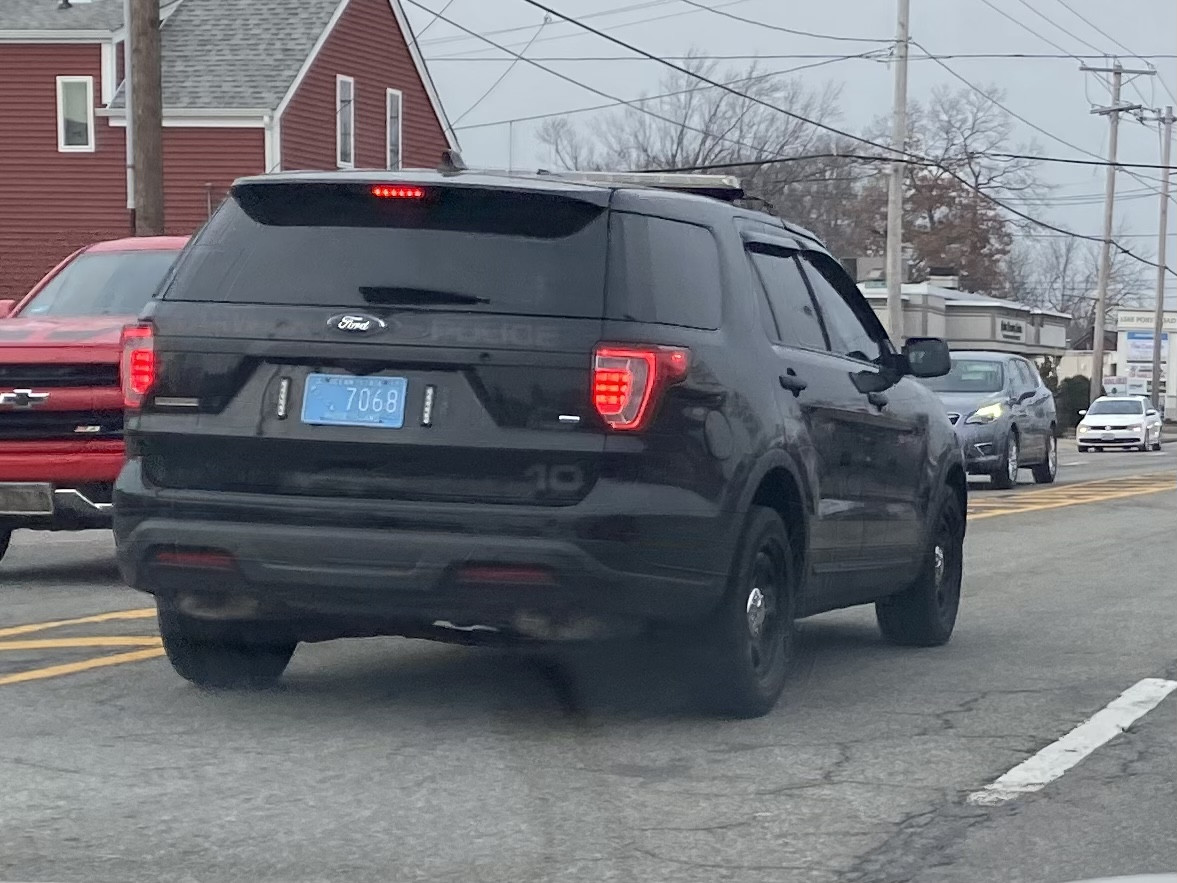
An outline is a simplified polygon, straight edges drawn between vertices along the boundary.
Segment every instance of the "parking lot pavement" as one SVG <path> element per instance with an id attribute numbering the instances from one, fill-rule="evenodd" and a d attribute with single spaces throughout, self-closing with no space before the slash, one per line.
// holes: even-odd
<path id="1" fill-rule="evenodd" d="M 1056 486 L 973 492 L 974 507 L 984 498 L 1048 500 L 1069 486 L 1069 503 L 1048 508 L 1003 504 L 975 514 L 967 543 L 965 597 L 956 637 L 943 649 L 905 650 L 884 645 L 866 608 L 804 622 L 799 667 L 778 710 L 762 720 L 725 723 L 696 715 L 674 670 L 644 650 L 561 654 L 557 668 L 529 656 L 380 639 L 303 646 L 279 688 L 254 694 L 202 693 L 179 679 L 161 658 L 151 658 L 0 685 L 0 880 L 459 880 L 921 881 L 1018 880 L 1043 882 L 1177 867 L 1172 821 L 1177 788 L 1171 760 L 1173 696 L 1041 791 L 999 806 L 972 806 L 965 798 L 1078 726 L 1142 678 L 1177 676 L 1171 624 L 1175 598 L 1177 475 L 1163 455 L 1103 454 L 1094 465 L 1069 466 Z M 144 598 L 117 586 L 106 535 L 17 537 L 0 570 L 0 629 L 37 624 L 36 631 L 0 633 L 0 642 L 85 636 L 154 637 L 149 614 L 39 627 L 108 612 L 145 610 Z M 0 674 L 155 648 L 144 644 L 0 649 Z M 6 653 L 33 653 L 9 664 Z"/>

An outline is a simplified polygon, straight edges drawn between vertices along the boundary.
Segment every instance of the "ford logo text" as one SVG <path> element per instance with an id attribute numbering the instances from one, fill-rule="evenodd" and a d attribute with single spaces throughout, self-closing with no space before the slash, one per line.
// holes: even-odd
<path id="1" fill-rule="evenodd" d="M 331 317 L 328 321 L 329 327 L 342 331 L 352 333 L 369 333 L 379 331 L 387 328 L 387 322 L 377 317 L 365 314 L 341 314 Z"/>

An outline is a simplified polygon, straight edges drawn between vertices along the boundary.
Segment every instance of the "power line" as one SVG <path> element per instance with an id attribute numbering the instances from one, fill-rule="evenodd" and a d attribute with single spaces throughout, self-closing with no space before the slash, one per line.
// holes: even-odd
<path id="1" fill-rule="evenodd" d="M 1133 52 L 1130 48 L 1093 22 L 1076 9 L 1066 0 L 1055 0 L 1061 5 L 1094 30 L 1106 38 L 1129 55 L 1149 64 L 1149 57 L 1139 55 Z M 1162 77 L 1158 77 L 1162 86 L 1171 98 L 1177 103 L 1177 97 Z"/>
<path id="2" fill-rule="evenodd" d="M 440 18 L 456 0 L 447 0 L 439 13 L 433 13 L 433 17 L 429 21 L 420 31 L 415 34 L 413 40 L 417 45 L 421 45 L 420 39 Z"/>
<path id="3" fill-rule="evenodd" d="M 544 20 L 536 29 L 531 39 L 523 49 L 519 56 L 511 60 L 507 67 L 473 103 L 455 119 L 451 128 L 467 116 L 474 110 L 497 88 L 516 66 L 528 49 L 550 21 L 550 17 L 545 16 Z"/>
<path id="4" fill-rule="evenodd" d="M 930 51 L 913 39 L 912 43 L 924 51 L 938 65 L 959 81 L 1009 115 L 1043 135 L 1057 142 L 1086 155 L 1102 160 L 1099 155 L 1059 136 L 1038 125 L 995 99 L 985 91 L 960 74 L 944 61 L 938 58 L 932 57 Z M 1136 175 L 1130 172 L 1125 172 L 1136 180 L 1142 183 L 1146 180 L 1145 176 Z M 1154 188 L 1154 192 L 1161 193 Z M 1147 180 L 1157 180 L 1149 178 Z"/>
<path id="5" fill-rule="evenodd" d="M 1066 157 L 1040 156 L 1028 154 L 997 152 L 989 152 L 981 154 L 992 158 L 1033 160 L 1043 162 L 1101 167 L 1112 165 L 1119 169 L 1130 169 L 1137 168 L 1141 169 L 1177 171 L 1177 166 L 1165 166 L 1158 164 L 1116 162 L 1112 163 L 1104 159 L 1094 160 Z"/>
<path id="6" fill-rule="evenodd" d="M 971 184 L 967 180 L 929 158 L 911 159 L 908 153 L 905 162 L 912 165 L 920 165 L 941 170 L 965 185 L 980 197 L 1000 208 L 1034 225 L 1070 238 L 1101 243 L 1105 241 L 1103 237 L 1075 232 L 1039 219 L 1008 205 Z M 760 167 L 772 164 L 820 158 L 841 158 L 883 162 L 890 162 L 892 157 L 840 153 L 811 154 L 794 157 L 781 156 L 757 160 L 716 163 L 667 169 L 643 170 L 670 173 L 705 172 Z M 1109 242 L 1118 252 L 1139 262 L 1158 270 L 1160 265 L 1135 253 L 1114 239 Z M 1177 271 L 1167 267 L 1165 271 L 1177 277 Z"/>
<path id="7" fill-rule="evenodd" d="M 978 188 L 960 175 L 927 157 L 904 150 L 893 151 L 887 146 L 831 125 L 816 121 L 765 100 L 741 91 L 658 56 L 564 14 L 536 0 L 523 0 L 528 4 L 550 15 L 576 25 L 586 31 L 636 54 L 644 56 L 676 71 L 741 99 L 766 107 L 787 117 L 852 141 L 873 147 L 892 155 L 860 158 L 878 161 L 893 161 L 893 153 L 900 153 L 908 162 L 938 168 L 994 205 L 1020 218 L 1043 228 L 1087 240 L 1102 242 L 1102 238 L 1075 233 L 1036 218 L 1009 205 Z M 485 40 L 499 50 L 513 54 L 559 78 L 615 101 L 619 99 L 516 53 L 450 19 L 445 19 L 452 26 Z M 760 167 L 775 162 L 797 161 L 798 157 L 777 157 L 741 163 L 728 163 L 666 171 L 702 171 L 708 168 Z M 1160 266 L 1139 256 L 1112 238 L 1109 243 L 1121 253 L 1155 268 Z M 699 131 L 682 123 L 662 116 L 630 102 L 624 102 L 642 112 L 684 128 Z M 407 0 L 414 6 L 424 8 L 418 0 Z M 746 149 L 754 149 L 748 145 L 734 142 Z M 834 157 L 846 154 L 829 154 Z M 1176 276 L 1175 271 L 1165 268 Z"/>
<path id="8" fill-rule="evenodd" d="M 695 0 L 679 0 L 683 3 L 700 10 L 709 12 L 733 20 L 770 30 L 817 39 L 848 42 L 885 44 L 890 45 L 893 41 L 889 39 L 873 38 L 860 38 L 811 32 L 789 28 L 737 15 L 733 13 L 722 11 L 716 7 L 711 7 Z"/>
<path id="9" fill-rule="evenodd" d="M 653 2 L 639 3 L 607 10 L 586 14 L 584 18 L 594 18 L 663 5 L 677 0 L 653 0 Z M 627 27 L 670 19 L 688 15 L 697 14 L 698 10 L 687 10 L 616 23 L 615 28 Z M 547 43 L 562 40 L 579 38 L 582 34 L 574 32 L 566 34 L 554 34 L 543 38 L 536 42 Z M 530 26 L 518 26 L 490 31 L 486 35 L 495 35 L 528 30 Z M 748 0 L 729 0 L 716 4 L 715 8 L 724 8 L 748 2 Z M 468 40 L 468 36 L 454 36 L 447 38 L 436 38 L 437 41 Z M 472 52 L 486 52 L 490 49 L 470 49 L 456 54 L 460 55 Z M 517 43 L 507 48 L 518 49 L 521 44 Z"/>
<path id="10" fill-rule="evenodd" d="M 661 58 L 673 61 L 687 61 L 695 59 L 704 59 L 710 61 L 759 61 L 821 59 L 870 58 L 873 52 L 849 56 L 824 53 L 792 53 L 696 55 L 666 55 Z M 946 54 L 910 54 L 909 61 L 944 60 L 1073 60 L 1076 56 L 1054 53 L 950 53 Z M 534 60 L 544 62 L 615 62 L 619 61 L 648 63 L 648 59 L 622 55 L 533 56 Z M 502 59 L 494 57 L 477 57 L 461 54 L 434 56 L 429 59 L 430 64 L 440 61 L 459 62 L 497 62 Z M 1145 58 L 1164 60 L 1177 59 L 1177 54 L 1154 54 Z M 1078 55 L 1083 60 L 1105 60 L 1107 55 Z"/>
<path id="11" fill-rule="evenodd" d="M 585 107 L 484 122 L 455 127 L 462 131 L 528 122 L 589 112 L 599 111 L 688 94 L 697 90 L 697 85 L 692 87 L 629 100 L 620 99 L 606 103 Z M 750 78 L 744 75 L 726 82 L 730 84 L 742 83 L 786 75 L 842 61 L 866 58 L 877 55 L 878 50 L 871 51 L 857 55 L 829 57 L 822 61 L 769 72 Z M 538 62 L 544 60 L 532 57 L 528 60 Z"/>
<path id="12" fill-rule="evenodd" d="M 586 14 L 585 18 L 593 18 L 621 14 L 632 11 L 667 5 L 677 0 L 646 0 L 646 2 L 631 3 L 625 6 L 612 8 Z M 440 37 L 422 42 L 426 45 L 439 45 L 451 43 L 468 41 L 472 38 L 465 34 Z M 533 25 L 522 25 L 494 29 L 486 32 L 486 36 L 496 36 L 530 30 Z M 446 12 L 453 0 L 449 0 L 442 9 L 440 13 L 433 13 L 432 10 L 426 10 L 435 16 L 434 21 Z"/>
<path id="13" fill-rule="evenodd" d="M 1066 48 L 1051 40 L 1035 30 L 1023 22 L 994 4 L 991 0 L 981 0 L 981 2 L 1011 22 L 1024 30 L 1055 48 L 1069 57 L 1075 57 Z"/>
<path id="14" fill-rule="evenodd" d="M 494 47 L 560 79 L 611 101 L 611 106 L 624 105 L 664 122 L 709 137 L 714 137 L 716 141 L 733 145 L 748 150 L 757 149 L 739 140 L 716 135 L 683 122 L 641 107 L 639 102 L 622 99 L 582 82 L 513 51 L 449 18 L 442 17 L 444 21 L 454 27 L 487 42 Z M 707 80 L 717 87 L 738 95 L 745 95 L 733 89 L 728 85 L 717 83 Z M 422 9 L 428 9 L 418 0 L 406 0 L 409 4 Z M 744 77 L 739 82 L 749 82 L 748 78 Z M 756 100 L 751 96 L 743 96 L 750 100 Z M 772 76 L 766 73 L 763 78 Z"/>
<path id="15" fill-rule="evenodd" d="M 1080 37 L 1067 29 L 1033 6 L 1026 0 L 1017 0 L 1024 6 L 1037 16 L 1045 21 L 1052 26 L 1073 39 L 1096 52 L 1100 52 L 1100 47 L 1096 46 Z"/>

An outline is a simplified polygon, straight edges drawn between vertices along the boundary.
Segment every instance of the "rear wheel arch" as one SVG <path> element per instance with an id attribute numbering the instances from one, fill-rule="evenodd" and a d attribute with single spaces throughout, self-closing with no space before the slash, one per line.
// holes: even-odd
<path id="1" fill-rule="evenodd" d="M 806 572 L 809 524 L 806 503 L 799 484 L 791 470 L 783 465 L 775 465 L 762 475 L 750 502 L 750 506 L 762 506 L 776 511 L 784 523 L 789 536 L 798 580 L 802 581 Z"/>

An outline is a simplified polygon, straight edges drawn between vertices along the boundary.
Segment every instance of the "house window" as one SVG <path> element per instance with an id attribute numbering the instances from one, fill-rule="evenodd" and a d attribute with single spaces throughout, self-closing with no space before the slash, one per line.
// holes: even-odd
<path id="1" fill-rule="evenodd" d="M 94 78 L 90 76 L 71 77 L 61 75 L 57 80 L 57 131 L 59 152 L 91 152 L 95 150 L 94 135 Z"/>
<path id="2" fill-rule="evenodd" d="M 399 169 L 402 165 L 402 108 L 403 98 L 400 90 L 386 89 L 387 146 L 387 169 Z"/>
<path id="3" fill-rule="evenodd" d="M 336 116 L 337 138 L 337 165 L 341 168 L 353 168 L 355 164 L 355 119 L 354 98 L 355 86 L 353 78 L 340 75 L 336 77 Z"/>

